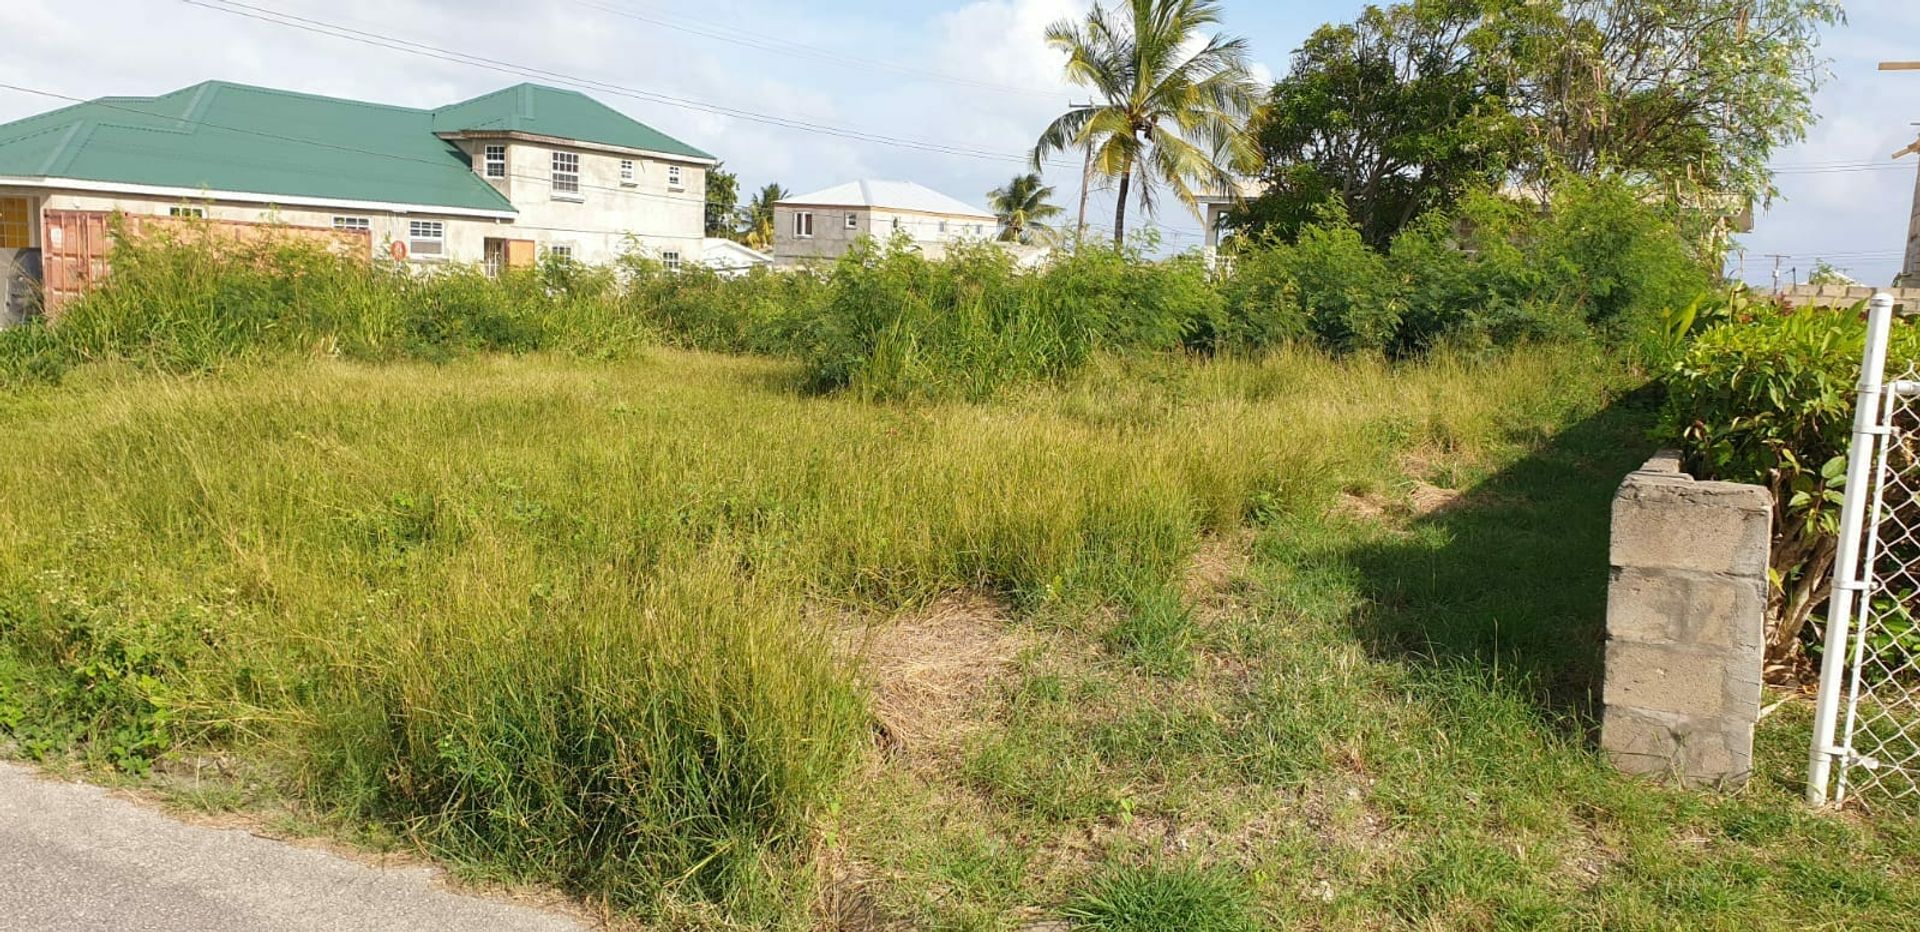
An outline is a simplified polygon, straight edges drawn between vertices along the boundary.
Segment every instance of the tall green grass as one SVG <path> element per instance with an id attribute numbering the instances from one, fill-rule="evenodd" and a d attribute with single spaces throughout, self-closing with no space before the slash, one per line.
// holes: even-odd
<path id="1" fill-rule="evenodd" d="M 478 352 L 553 349 L 591 357 L 622 356 L 650 342 L 648 324 L 622 303 L 615 272 L 558 262 L 490 278 L 475 266 L 449 265 L 423 273 L 398 265 L 336 254 L 308 241 L 271 235 L 242 243 L 228 240 L 209 228 L 190 227 L 138 236 L 117 236 L 110 254 L 111 275 L 64 309 L 56 321 L 0 331 L 0 381 L 15 383 L 55 380 L 84 362 L 119 361 L 165 372 L 204 372 L 245 361 L 288 355 L 335 356 L 357 360 L 446 359 Z"/>
<path id="2" fill-rule="evenodd" d="M 1026 617 L 1112 645 L 1116 662 L 1180 677 L 1189 641 L 1154 633 L 1181 623 L 1181 568 L 1203 538 L 1254 518 L 1317 509 L 1336 492 L 1390 482 L 1397 450 L 1431 445 L 1460 450 L 1541 429 L 1601 403 L 1620 375 L 1590 351 L 1532 350 L 1492 364 L 1445 358 L 1414 367 L 1293 352 L 1259 362 L 1095 359 L 1058 387 L 1019 390 L 998 404 L 895 407 L 791 393 L 794 365 L 661 351 L 609 366 L 548 355 L 373 366 L 325 360 L 234 368 L 221 378 L 178 378 L 99 366 L 0 402 L 0 612 L 0 727 L 31 754 L 75 753 L 134 770 L 174 749 L 212 748 L 274 763 L 296 793 L 325 810 L 390 826 L 436 851 L 501 875 L 548 882 L 649 915 L 706 903 L 743 922 L 805 921 L 811 850 L 867 737 L 855 673 L 827 647 L 856 618 L 908 610 L 956 588 L 1002 592 Z"/>

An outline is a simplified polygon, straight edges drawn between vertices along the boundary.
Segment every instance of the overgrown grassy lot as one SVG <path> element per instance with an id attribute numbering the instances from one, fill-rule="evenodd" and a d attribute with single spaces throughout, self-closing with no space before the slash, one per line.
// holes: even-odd
<path id="1" fill-rule="evenodd" d="M 1405 928 L 1905 928 L 1920 911 L 1920 827 L 1910 815 L 1813 814 L 1797 801 L 1806 723 L 1792 704 L 1765 721 L 1760 777 L 1730 796 L 1662 790 L 1613 775 L 1586 745 L 1604 605 L 1607 504 L 1615 483 L 1647 453 L 1654 410 L 1635 375 L 1588 347 L 1576 345 L 1395 365 L 1285 350 L 1256 361 L 1096 357 L 1060 381 L 1004 391 L 988 403 L 883 404 L 805 392 L 802 364 L 658 350 L 607 363 L 549 355 L 374 364 L 307 358 L 184 378 L 96 362 L 0 398 L 0 730 L 15 752 L 137 772 L 195 806 L 291 808 L 336 831 L 372 831 L 422 847 L 480 877 L 547 883 L 664 927 L 1009 929 L 1054 918 L 1096 929 Z"/>

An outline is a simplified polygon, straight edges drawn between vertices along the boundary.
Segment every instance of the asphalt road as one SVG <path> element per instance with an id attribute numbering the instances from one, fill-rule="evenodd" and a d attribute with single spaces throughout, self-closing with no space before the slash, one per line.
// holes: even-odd
<path id="1" fill-rule="evenodd" d="M 456 894 L 439 885 L 433 868 L 374 866 L 260 837 L 242 830 L 185 824 L 94 786 L 46 780 L 29 767 L 0 761 L 0 930 L 26 932 L 181 930 L 224 932 L 243 930 L 495 930 L 555 932 L 588 928 L 568 917 L 522 905 Z"/>

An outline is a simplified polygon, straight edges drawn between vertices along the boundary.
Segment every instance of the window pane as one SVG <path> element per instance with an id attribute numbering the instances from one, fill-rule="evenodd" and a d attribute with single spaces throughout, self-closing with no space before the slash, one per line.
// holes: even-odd
<path id="1" fill-rule="evenodd" d="M 557 152 L 552 155 L 552 169 L 551 176 L 553 189 L 557 192 L 574 193 L 579 192 L 579 158 L 578 154 Z"/>
<path id="2" fill-rule="evenodd" d="M 25 198 L 0 198 L 0 248 L 27 248 L 30 229 L 31 202 Z"/>

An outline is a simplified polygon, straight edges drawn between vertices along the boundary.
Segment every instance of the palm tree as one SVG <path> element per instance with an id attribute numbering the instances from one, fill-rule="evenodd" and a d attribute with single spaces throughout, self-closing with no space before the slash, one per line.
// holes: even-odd
<path id="1" fill-rule="evenodd" d="M 989 203 L 999 219 L 1002 229 L 998 239 L 1002 241 L 1028 244 L 1052 242 L 1055 232 L 1047 221 L 1062 214 L 1064 209 L 1048 202 L 1054 193 L 1054 188 L 1043 184 L 1039 173 L 1016 175 L 1007 185 L 989 192 Z"/>
<path id="2" fill-rule="evenodd" d="M 766 185 L 755 194 L 743 212 L 746 245 L 756 249 L 764 250 L 771 247 L 774 237 L 774 204 L 790 196 L 790 192 L 776 182 Z"/>
<path id="3" fill-rule="evenodd" d="M 1255 155 L 1244 124 L 1256 106 L 1259 92 L 1248 71 L 1246 40 L 1202 32 L 1220 21 L 1219 0 L 1125 0 L 1118 14 L 1097 3 L 1082 23 L 1064 19 L 1047 28 L 1047 43 L 1068 53 L 1066 76 L 1094 92 L 1095 101 L 1073 107 L 1052 122 L 1039 138 L 1032 156 L 1035 169 L 1051 154 L 1071 148 L 1087 148 L 1092 172 L 1118 181 L 1113 240 L 1124 245 L 1126 208 L 1131 193 L 1150 214 L 1155 208 L 1155 189 L 1163 186 L 1198 216 L 1196 190 L 1228 188 L 1235 168 L 1249 167 Z"/>

